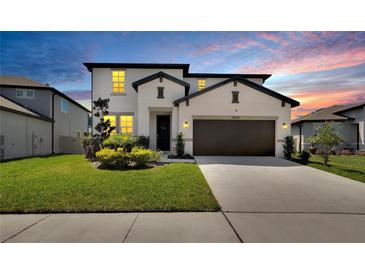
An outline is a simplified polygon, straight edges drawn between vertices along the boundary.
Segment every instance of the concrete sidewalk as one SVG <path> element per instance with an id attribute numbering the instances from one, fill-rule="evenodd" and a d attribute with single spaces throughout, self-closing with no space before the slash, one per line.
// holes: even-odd
<path id="1" fill-rule="evenodd" d="M 13 215 L 0 215 L 0 230 L 1 242 L 10 243 L 121 243 L 217 243 L 260 242 L 365 242 L 365 215 L 353 214 L 320 214 L 250 213 L 232 213 L 212 212 L 190 213 L 181 212 L 177 213 L 114 213 L 58 214 L 35 214 Z"/>
<path id="2" fill-rule="evenodd" d="M 0 230 L 1 242 L 11 243 L 18 242 L 29 243 L 45 242 L 58 243 L 94 243 L 98 242 L 105 243 L 138 242 L 148 243 L 153 242 L 157 243 L 172 242 L 178 243 L 183 242 L 187 243 L 212 242 L 234 243 L 240 241 L 222 213 L 218 212 L 194 213 L 186 213 L 180 212 L 178 213 L 103 213 L 97 214 L 93 213 L 79 214 L 38 214 L 10 215 L 0 215 Z"/>

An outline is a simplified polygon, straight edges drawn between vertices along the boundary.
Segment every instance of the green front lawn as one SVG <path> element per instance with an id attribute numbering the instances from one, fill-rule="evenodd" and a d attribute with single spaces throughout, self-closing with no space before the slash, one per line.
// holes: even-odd
<path id="1" fill-rule="evenodd" d="M 122 171 L 100 170 L 96 169 L 82 155 L 62 155 L 58 156 L 24 159 L 0 164 L 0 212 L 5 213 L 75 212 L 111 212 L 134 211 L 214 211 L 219 210 L 219 206 L 198 166 L 194 164 L 188 164 L 182 163 L 165 165 L 143 170 L 132 170 Z"/>
<path id="2" fill-rule="evenodd" d="M 312 155 L 308 164 L 309 166 L 323 170 L 329 172 L 342 176 L 355 180 L 365 183 L 365 157 L 363 156 L 349 155 L 351 156 L 341 155 L 331 155 L 330 158 L 329 167 L 322 164 L 323 162 L 321 157 L 317 155 Z"/>

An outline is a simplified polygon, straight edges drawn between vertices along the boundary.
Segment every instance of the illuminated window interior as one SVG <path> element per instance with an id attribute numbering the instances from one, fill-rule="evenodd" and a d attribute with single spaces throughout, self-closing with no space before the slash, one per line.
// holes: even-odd
<path id="1" fill-rule="evenodd" d="M 126 92 L 125 91 L 125 71 L 123 70 L 119 70 L 121 71 L 112 71 L 112 78 L 113 92 L 120 93 Z"/>
<path id="2" fill-rule="evenodd" d="M 116 127 L 116 116 L 104 116 L 104 121 L 110 120 L 111 126 Z M 112 134 L 116 134 L 116 129 L 115 129 L 110 133 Z"/>
<path id="3" fill-rule="evenodd" d="M 205 88 L 206 86 L 206 80 L 204 79 L 199 79 L 198 82 L 198 89 L 199 91 Z"/>
<path id="4" fill-rule="evenodd" d="M 133 116 L 131 115 L 122 115 L 124 116 L 120 116 L 120 129 L 122 134 L 128 133 L 126 134 L 132 134 L 133 132 Z"/>

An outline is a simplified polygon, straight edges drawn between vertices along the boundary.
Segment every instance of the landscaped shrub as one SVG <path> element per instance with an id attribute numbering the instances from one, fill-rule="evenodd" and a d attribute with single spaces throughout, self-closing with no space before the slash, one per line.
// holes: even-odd
<path id="1" fill-rule="evenodd" d="M 183 157 L 185 153 L 185 143 L 183 139 L 183 135 L 181 132 L 177 134 L 177 140 L 175 148 L 177 156 L 179 157 Z"/>
<path id="2" fill-rule="evenodd" d="M 139 168 L 143 168 L 155 163 L 160 159 L 160 153 L 157 152 L 149 149 L 134 147 L 130 153 L 128 155 L 130 161 L 134 163 L 135 166 Z"/>
<path id="3" fill-rule="evenodd" d="M 108 139 L 104 140 L 103 144 L 104 146 L 105 147 L 113 149 L 122 148 L 125 152 L 129 152 L 131 151 L 133 147 L 137 146 L 137 140 L 138 140 L 136 136 L 134 136 L 127 134 L 123 134 L 121 135 L 111 135 Z"/>
<path id="4" fill-rule="evenodd" d="M 307 164 L 311 156 L 310 152 L 309 152 L 305 150 L 303 150 L 303 151 L 299 153 L 299 159 L 301 163 L 306 164 Z"/>
<path id="5" fill-rule="evenodd" d="M 149 142 L 150 140 L 148 136 L 139 136 L 137 137 L 136 146 L 141 147 L 147 149 L 149 148 Z"/>
<path id="6" fill-rule="evenodd" d="M 84 148 L 85 157 L 90 160 L 95 160 L 95 153 L 101 149 L 100 143 L 96 137 L 91 136 L 87 136 L 82 139 L 83 148 Z"/>
<path id="7" fill-rule="evenodd" d="M 343 148 L 341 152 L 341 155 L 352 155 L 353 154 L 353 150 L 350 148 Z"/>
<path id="8" fill-rule="evenodd" d="M 293 159 L 292 158 L 292 155 L 294 151 L 294 140 L 292 136 L 286 136 L 285 139 L 285 143 L 283 144 L 284 152 L 284 157 L 289 160 Z"/>
<path id="9" fill-rule="evenodd" d="M 128 154 L 121 148 L 115 149 L 105 148 L 104 148 L 97 152 L 96 151 L 96 156 L 97 160 L 102 164 L 98 167 L 100 168 L 121 169 L 122 169 L 127 167 L 129 163 L 129 159 Z"/>

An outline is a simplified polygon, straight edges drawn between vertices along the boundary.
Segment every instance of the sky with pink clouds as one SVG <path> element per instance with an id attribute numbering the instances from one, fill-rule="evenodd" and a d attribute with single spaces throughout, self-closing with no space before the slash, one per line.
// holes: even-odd
<path id="1" fill-rule="evenodd" d="M 335 104 L 344 104 L 365 101 L 365 32 L 0 32 L 1 65 L 0 73 L 6 75 L 22 75 L 47 83 L 57 88 L 76 100 L 86 104 L 90 98 L 90 74 L 83 66 L 82 62 L 140 62 L 173 63 L 190 63 L 190 72 L 235 73 L 268 73 L 274 75 L 265 82 L 265 86 L 300 101 L 301 106 L 293 109 L 293 118 L 300 116 L 317 109 Z"/>

